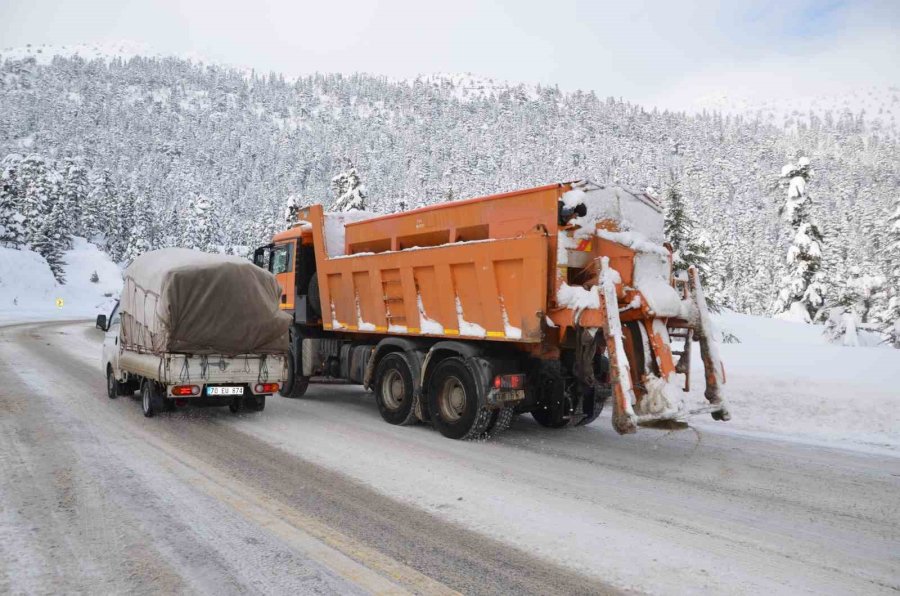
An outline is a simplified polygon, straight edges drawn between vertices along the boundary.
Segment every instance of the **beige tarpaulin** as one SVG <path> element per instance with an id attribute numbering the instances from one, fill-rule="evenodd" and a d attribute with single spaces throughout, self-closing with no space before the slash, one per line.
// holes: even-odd
<path id="1" fill-rule="evenodd" d="M 230 355 L 285 353 L 288 349 L 291 317 L 278 309 L 281 290 L 273 275 L 242 258 L 176 248 L 151 251 L 139 257 L 124 271 L 124 283 L 120 307 L 122 315 L 122 340 L 126 348 L 140 351 Z"/>

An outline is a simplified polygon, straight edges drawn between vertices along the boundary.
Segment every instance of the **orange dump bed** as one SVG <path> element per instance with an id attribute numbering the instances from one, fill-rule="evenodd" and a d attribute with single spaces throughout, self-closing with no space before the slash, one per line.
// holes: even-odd
<path id="1" fill-rule="evenodd" d="M 556 290 L 551 278 L 555 268 L 558 199 L 569 187 L 558 184 L 514 193 L 443 204 L 403 213 L 346 223 L 343 250 L 328 245 L 335 235 L 325 239 L 328 217 L 318 205 L 302 210 L 301 218 L 310 223 L 298 234 L 315 246 L 323 327 L 333 330 L 527 342 L 540 342 L 542 320 L 547 311 L 548 293 Z"/>

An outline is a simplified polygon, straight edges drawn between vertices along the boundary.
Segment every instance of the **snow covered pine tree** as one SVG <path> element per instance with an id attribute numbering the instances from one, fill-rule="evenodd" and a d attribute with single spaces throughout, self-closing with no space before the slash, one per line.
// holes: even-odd
<path id="1" fill-rule="evenodd" d="M 879 275 L 863 274 L 858 266 L 850 267 L 848 277 L 842 281 L 839 295 L 834 306 L 828 309 L 828 318 L 826 322 L 825 335 L 833 342 L 848 346 L 854 346 L 865 345 L 860 341 L 859 330 L 876 331 L 871 322 L 874 307 L 884 288 L 885 280 L 883 276 Z"/>
<path id="2" fill-rule="evenodd" d="M 217 228 L 215 218 L 215 212 L 211 200 L 203 194 L 196 193 L 191 197 L 187 211 L 187 224 L 181 245 L 188 248 L 192 248 L 206 252 L 216 252 L 215 242 L 217 235 Z"/>
<path id="3" fill-rule="evenodd" d="M 152 237 L 153 233 L 153 214 L 148 198 L 144 194 L 140 193 L 135 195 L 133 206 L 133 216 L 124 255 L 124 262 L 129 263 L 142 254 L 151 250 L 155 244 Z"/>
<path id="4" fill-rule="evenodd" d="M 781 283 L 781 288 L 773 308 L 776 317 L 782 319 L 810 323 L 816 316 L 824 301 L 825 288 L 824 275 L 821 271 L 822 259 L 822 235 L 810 215 L 810 199 L 807 192 L 806 186 L 811 174 L 809 158 L 801 157 L 796 164 L 787 164 L 782 168 L 781 177 L 782 184 L 787 186 L 787 199 L 781 210 L 782 217 L 793 227 L 794 237 L 787 254 L 787 272 Z"/>
<path id="5" fill-rule="evenodd" d="M 25 217 L 21 212 L 21 190 L 18 175 L 18 168 L 21 156 L 14 154 L 9 154 L 0 164 L 0 246 L 16 249 L 22 248 L 26 241 Z"/>
<path id="6" fill-rule="evenodd" d="M 686 272 L 691 265 L 696 267 L 702 283 L 704 287 L 708 287 L 708 277 L 710 266 L 708 253 L 710 248 L 697 236 L 695 223 L 688 213 L 677 181 L 673 181 L 666 192 L 666 211 L 664 225 L 665 238 L 671 243 L 674 252 L 673 257 L 673 268 L 675 272 Z M 707 302 L 712 310 L 718 311 L 717 305 L 713 303 L 708 295 Z"/>
<path id="7" fill-rule="evenodd" d="M 303 206 L 303 203 L 299 196 L 292 194 L 287 197 L 284 216 L 287 226 L 291 227 L 298 223 L 298 213 Z"/>
<path id="8" fill-rule="evenodd" d="M 97 235 L 101 235 L 105 238 L 110 233 L 112 224 L 116 215 L 117 189 L 109 169 L 104 168 L 91 177 L 89 184 L 90 189 L 84 203 L 81 221 L 82 231 L 88 240 L 96 240 Z"/>
<path id="9" fill-rule="evenodd" d="M 882 331 L 887 334 L 888 342 L 896 348 L 900 349 L 900 194 L 895 198 L 893 211 L 887 220 L 887 243 L 885 248 L 886 256 L 885 261 L 887 269 L 887 277 L 888 305 L 885 312 L 880 316 L 882 323 Z"/>
<path id="10" fill-rule="evenodd" d="M 338 197 L 331 207 L 331 211 L 351 211 L 355 210 L 362 211 L 366 211 L 365 191 L 358 174 L 356 168 L 352 167 L 346 171 L 339 174 L 332 179 L 331 185 Z"/>
<path id="11" fill-rule="evenodd" d="M 30 239 L 30 245 L 33 250 L 45 258 L 57 282 L 61 284 L 65 283 L 63 252 L 70 247 L 72 242 L 68 219 L 71 210 L 67 201 L 61 193 L 61 176 L 54 170 L 44 168 L 44 180 L 35 180 L 29 183 L 29 192 L 34 194 L 32 200 L 41 206 Z"/>

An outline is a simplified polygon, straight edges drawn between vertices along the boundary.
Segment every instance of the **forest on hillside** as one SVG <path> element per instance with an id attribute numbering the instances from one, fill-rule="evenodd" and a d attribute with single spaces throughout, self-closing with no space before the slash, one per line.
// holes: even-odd
<path id="1" fill-rule="evenodd" d="M 45 65 L 31 58 L 3 60 L 0 66 L 0 156 L 3 160 L 0 213 L 4 244 L 33 247 L 53 262 L 53 252 L 73 234 L 96 238 L 116 261 L 125 262 L 146 250 L 169 245 L 232 250 L 264 244 L 274 231 L 284 228 L 285 202 L 330 204 L 338 198 L 331 184 L 335 175 L 355 168 L 365 189 L 368 209 L 382 212 L 579 178 L 653 191 L 665 202 L 676 190 L 682 212 L 696 223 L 689 229 L 708 256 L 709 291 L 719 304 L 747 313 L 771 314 L 790 266 L 785 258 L 798 230 L 783 214 L 793 175 L 785 177 L 783 167 L 804 157 L 804 212 L 821 233 L 819 283 L 826 302 L 839 303 L 865 278 L 879 281 L 868 291 L 874 313 L 899 306 L 900 230 L 897 214 L 900 191 L 900 148 L 895 136 L 868 124 L 864 114 L 851 111 L 793 114 L 778 122 L 747 116 L 659 112 L 589 92 L 564 93 L 553 87 L 498 84 L 479 94 L 450 77 L 399 81 L 368 75 L 317 74 L 294 80 L 172 58 L 85 59 L 59 56 Z"/>

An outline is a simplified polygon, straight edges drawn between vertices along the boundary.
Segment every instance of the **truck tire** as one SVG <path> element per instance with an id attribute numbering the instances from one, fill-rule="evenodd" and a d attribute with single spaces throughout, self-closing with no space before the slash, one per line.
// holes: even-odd
<path id="1" fill-rule="evenodd" d="M 558 410 L 552 409 L 545 407 L 540 407 L 531 412 L 532 417 L 543 427 L 556 429 L 566 427 L 569 423 L 569 419 L 562 416 Z"/>
<path id="2" fill-rule="evenodd" d="M 484 439 L 491 439 L 496 437 L 508 429 L 516 416 L 514 407 L 506 407 L 499 410 L 495 410 L 491 415 L 491 417 L 483 436 Z"/>
<path id="3" fill-rule="evenodd" d="M 278 393 L 283 397 L 292 398 L 301 398 L 306 392 L 309 385 L 309 378 L 296 375 L 297 371 L 296 362 L 293 350 L 290 350 L 288 356 L 288 370 L 286 382 L 282 386 Z"/>
<path id="4" fill-rule="evenodd" d="M 109 399 L 115 399 L 120 396 L 131 396 L 136 389 L 134 381 L 120 382 L 116 379 L 111 365 L 108 364 L 107 369 L 107 391 Z"/>
<path id="5" fill-rule="evenodd" d="M 154 416 L 163 409 L 164 405 L 162 399 L 154 381 L 145 380 L 141 389 L 142 405 L 142 409 L 144 416 L 149 418 Z"/>
<path id="6" fill-rule="evenodd" d="M 484 407 L 483 399 L 478 393 L 474 376 L 469 370 L 462 359 L 454 357 L 441 360 L 434 368 L 427 382 L 427 400 L 429 412 L 435 428 L 445 437 L 453 439 L 474 439 L 482 436 L 491 420 L 492 412 Z"/>
<path id="7" fill-rule="evenodd" d="M 109 399 L 116 399 L 119 395 L 119 382 L 115 378 L 113 370 L 111 366 L 112 365 L 108 365 L 106 374 L 107 378 L 107 391 Z"/>
<path id="8" fill-rule="evenodd" d="M 415 397 L 412 373 L 410 364 L 405 355 L 399 352 L 391 352 L 383 357 L 378 363 L 375 374 L 376 381 L 374 385 L 375 399 L 382 417 L 386 422 L 396 425 L 408 425 L 417 421 L 415 410 Z"/>
<path id="9" fill-rule="evenodd" d="M 244 399 L 244 408 L 250 411 L 256 412 L 260 412 L 265 409 L 266 399 L 266 395 L 255 395 L 245 398 Z"/>

